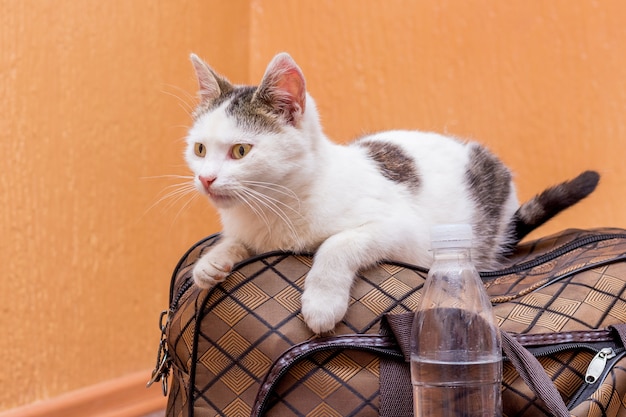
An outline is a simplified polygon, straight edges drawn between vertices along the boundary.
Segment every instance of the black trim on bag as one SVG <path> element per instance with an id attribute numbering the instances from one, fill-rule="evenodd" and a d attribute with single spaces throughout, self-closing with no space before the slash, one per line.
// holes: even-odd
<path id="1" fill-rule="evenodd" d="M 497 271 L 484 271 L 479 273 L 482 279 L 492 279 L 521 272 L 533 268 L 557 258 L 569 252 L 590 244 L 613 239 L 626 239 L 626 233 L 603 233 L 598 235 L 593 235 L 576 239 L 535 258 Z M 190 280 L 182 284 L 175 298 L 174 291 L 178 271 L 193 250 L 212 239 L 219 239 L 220 234 L 216 233 L 197 242 L 183 255 L 174 269 L 170 283 L 170 313 L 176 312 L 178 306 L 172 302 L 178 301 L 194 283 Z M 271 251 L 250 257 L 236 264 L 233 268 L 233 272 L 247 265 L 270 257 L 281 256 L 314 256 L 310 253 L 295 253 L 283 251 Z M 559 280 L 574 274 L 608 264 L 626 260 L 626 254 L 611 259 L 581 267 L 557 277 Z M 409 269 L 419 272 L 428 273 L 428 268 L 397 261 L 382 261 L 382 263 Z M 551 280 L 543 286 L 556 282 Z"/>
<path id="2" fill-rule="evenodd" d="M 597 229 L 596 234 L 577 238 L 530 260 L 496 271 L 480 272 L 481 278 L 486 279 L 492 279 L 525 271 L 564 255 L 569 252 L 591 244 L 614 239 L 626 239 L 626 233 L 613 233 L 601 232 L 608 229 Z M 191 264 L 185 265 L 192 252 L 204 244 L 212 240 L 218 241 L 221 234 L 217 233 L 201 239 L 188 249 L 178 262 L 172 273 L 169 292 L 169 313 L 173 314 L 178 310 L 179 302 L 188 290 L 193 287 L 193 280 L 190 275 L 176 290 L 176 282 L 180 269 Z M 200 330 L 205 309 L 212 291 L 207 292 L 202 301 L 197 306 L 195 321 L 189 378 L 188 403 L 188 416 L 194 416 L 196 368 L 198 357 L 198 345 Z M 326 347 L 318 346 L 309 353 L 307 351 L 293 357 L 298 360 L 305 358 L 319 351 L 337 349 L 367 351 L 380 354 L 395 359 L 399 353 L 390 346 L 395 345 L 395 341 L 386 347 L 354 346 L 344 342 L 331 346 Z M 312 256 L 310 253 L 294 253 L 282 251 L 273 251 L 256 255 L 236 264 L 233 268 L 233 272 L 247 265 L 270 257 L 294 255 L 299 256 Z M 601 266 L 626 260 L 626 254 L 616 257 L 582 267 L 559 276 L 554 277 L 543 286 L 545 286 L 572 275 Z M 428 269 L 420 266 L 394 261 L 385 261 L 381 263 L 405 268 L 418 272 L 427 273 Z M 337 338 L 345 338 L 351 336 L 358 336 L 362 338 L 388 338 L 388 336 L 382 336 L 360 334 L 356 335 L 342 335 Z M 591 388 L 583 386 L 574 397 L 576 401 L 587 398 L 582 395 Z M 293 346 L 287 353 L 303 345 L 312 343 L 323 339 L 315 339 Z M 257 399 L 261 396 L 262 390 L 270 373 L 267 374 L 257 394 Z M 266 399 L 259 407 L 260 412 L 268 404 Z M 269 385 L 267 394 L 268 396 L 275 385 Z M 605 381 L 608 370 L 599 380 Z M 623 350 L 617 357 L 621 358 L 626 354 Z M 288 369 L 278 375 L 277 382 Z M 270 371 L 286 353 L 279 357 Z M 594 233 L 593 229 L 586 232 Z M 599 382 L 592 384 L 596 386 Z M 610 363 L 615 363 L 616 359 Z"/>

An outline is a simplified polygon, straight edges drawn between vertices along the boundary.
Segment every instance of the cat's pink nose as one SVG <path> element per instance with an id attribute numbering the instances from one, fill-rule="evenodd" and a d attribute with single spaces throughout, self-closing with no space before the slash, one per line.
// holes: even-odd
<path id="1" fill-rule="evenodd" d="M 215 180 L 216 179 L 215 177 L 211 177 L 199 176 L 198 178 L 206 191 L 209 192 L 210 188 L 212 184 Z"/>

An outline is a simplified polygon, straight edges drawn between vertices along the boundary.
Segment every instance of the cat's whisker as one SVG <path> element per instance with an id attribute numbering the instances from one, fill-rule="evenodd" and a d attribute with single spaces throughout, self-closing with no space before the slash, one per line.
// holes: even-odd
<path id="1" fill-rule="evenodd" d="M 271 235 L 273 229 L 267 216 L 266 209 L 273 213 L 275 217 L 281 220 L 289 229 L 293 236 L 297 236 L 292 223 L 286 214 L 277 206 L 269 201 L 264 201 L 262 193 L 260 195 L 253 193 L 253 190 L 247 189 L 242 189 L 241 192 L 246 195 L 249 202 L 254 204 L 257 207 L 261 214 L 256 214 L 262 218 L 268 229 L 269 234 Z M 254 213 L 258 213 L 256 209 Z"/>
<path id="2" fill-rule="evenodd" d="M 166 94 L 180 99 L 178 100 L 177 104 L 189 117 L 193 112 L 193 106 L 191 106 L 183 101 L 178 97 L 174 94 L 163 91 L 160 91 L 164 94 Z"/>
<path id="3" fill-rule="evenodd" d="M 184 95 L 188 99 L 193 102 L 197 102 L 197 98 L 195 94 L 193 94 L 177 85 L 171 84 L 163 84 L 162 83 L 163 87 L 168 87 L 173 89 Z M 180 96 L 179 99 L 183 99 Z"/>
<path id="4" fill-rule="evenodd" d="M 291 197 L 297 198 L 297 194 L 289 188 L 285 186 L 279 184 L 267 182 L 259 181 L 244 180 L 246 181 L 242 181 L 242 183 L 247 184 L 253 185 L 264 186 L 265 188 L 277 190 L 283 190 L 283 194 L 293 196 Z"/>
<path id="5" fill-rule="evenodd" d="M 144 214 L 155 208 L 157 206 L 167 201 L 165 208 L 167 210 L 174 206 L 176 204 L 182 199 L 189 195 L 192 195 L 192 200 L 196 195 L 196 188 L 192 183 L 186 182 L 185 183 L 175 184 L 170 185 L 165 187 L 165 190 L 173 188 L 173 189 L 167 192 L 160 197 L 146 210 Z"/>
<path id="6" fill-rule="evenodd" d="M 195 198 L 197 194 L 196 192 L 196 188 L 191 185 L 183 187 L 177 188 L 168 193 L 165 197 L 169 198 L 173 198 L 173 203 L 172 205 L 176 203 L 184 197 L 190 194 L 192 194 L 194 198 Z"/>
<path id="7" fill-rule="evenodd" d="M 254 199 L 275 214 L 280 219 L 283 221 L 290 231 L 295 241 L 299 241 L 299 237 L 291 220 L 282 208 L 278 204 L 282 205 L 290 209 L 296 214 L 300 215 L 299 212 L 281 201 L 268 196 L 256 190 L 248 188 L 243 188 L 242 191 L 246 193 L 246 195 Z"/>
<path id="8" fill-rule="evenodd" d="M 166 199 L 162 199 L 159 204 L 164 202 L 162 201 L 167 200 L 164 205 L 164 210 L 170 210 L 174 208 L 180 201 L 187 198 L 187 197 L 191 197 L 188 199 L 195 198 L 195 196 L 193 193 L 189 192 L 190 193 L 180 193 L 177 195 L 169 195 Z"/>
<path id="9" fill-rule="evenodd" d="M 247 185 L 256 186 L 254 187 L 262 188 L 273 191 L 277 193 L 293 199 L 298 202 L 298 210 L 300 207 L 300 199 L 296 193 L 288 187 L 281 185 L 273 183 L 256 181 L 242 181 L 242 184 Z"/>
<path id="10" fill-rule="evenodd" d="M 280 206 L 285 207 L 289 209 L 295 214 L 301 218 L 303 217 L 297 210 L 282 202 L 257 191 L 252 189 L 247 189 L 248 193 L 253 196 L 266 207 L 276 214 L 289 228 L 293 235 L 297 238 L 297 234 L 293 225 L 293 221 L 291 219 L 287 214 Z"/>
<path id="11" fill-rule="evenodd" d="M 295 208 L 279 199 L 270 196 L 258 190 L 254 190 L 253 188 L 247 187 L 245 188 L 266 200 L 271 202 L 274 206 L 278 207 L 278 205 L 282 206 L 296 214 L 300 217 L 302 216 L 299 210 L 300 208 L 300 200 L 295 193 L 291 192 L 285 195 L 291 196 L 297 203 L 299 207 Z M 275 188 L 267 186 L 267 187 L 260 186 L 260 188 L 265 188 L 269 189 L 273 191 L 277 191 L 281 194 L 285 193 L 279 191 Z M 281 187 L 290 191 L 287 187 Z M 264 183 L 267 184 L 272 184 L 268 183 Z"/>
<path id="12" fill-rule="evenodd" d="M 183 196 L 188 193 L 194 193 L 197 191 L 196 187 L 191 184 L 187 185 L 183 184 L 174 184 L 163 187 L 163 191 L 167 193 L 160 199 L 166 199 L 174 197 L 178 195 Z M 176 199 L 177 201 L 180 197 Z"/>
<path id="13" fill-rule="evenodd" d="M 175 93 L 161 89 L 160 92 L 175 98 L 178 100 L 178 105 L 184 110 L 186 114 L 190 115 L 193 114 L 194 106 L 188 102 L 192 98 L 190 94 L 181 88 L 173 85 L 165 85 L 168 87 L 176 89 L 179 93 L 183 93 L 187 96 L 187 100 Z M 195 98 L 192 100 L 195 101 Z"/>
<path id="14" fill-rule="evenodd" d="M 268 218 L 266 214 L 258 204 L 260 203 L 252 195 L 250 199 L 246 198 L 246 193 L 237 192 L 235 195 L 239 200 L 248 206 L 257 217 L 261 219 L 266 226 L 268 231 L 268 238 L 272 239 L 271 238 L 272 233 L 272 229 Z"/>
<path id="15" fill-rule="evenodd" d="M 163 179 L 167 178 L 178 179 L 193 180 L 195 176 L 189 175 L 169 174 L 162 174 L 164 175 L 146 176 L 139 177 L 142 179 Z"/>
<path id="16" fill-rule="evenodd" d="M 201 194 L 196 193 L 192 193 L 192 194 L 191 198 L 186 201 L 177 212 L 174 218 L 174 222 L 175 222 L 183 211 Z M 176 201 L 178 201 L 184 196 L 179 196 Z"/>
<path id="17" fill-rule="evenodd" d="M 143 180 L 153 180 L 168 179 L 185 180 L 185 182 L 166 185 L 163 190 L 167 192 L 159 197 L 157 201 L 152 204 L 146 211 L 147 212 L 167 200 L 166 210 L 173 206 L 179 201 L 187 195 L 195 192 L 195 187 L 192 181 L 194 176 L 190 175 L 170 174 L 161 174 L 163 175 L 145 176 L 140 178 Z"/>

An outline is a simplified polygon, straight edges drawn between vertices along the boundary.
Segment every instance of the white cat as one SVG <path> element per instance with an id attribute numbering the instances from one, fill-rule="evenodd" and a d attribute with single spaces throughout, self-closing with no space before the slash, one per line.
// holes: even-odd
<path id="1" fill-rule="evenodd" d="M 348 307 L 352 282 L 358 270 L 388 259 L 426 266 L 431 264 L 429 233 L 431 225 L 443 223 L 468 223 L 472 225 L 476 248 L 474 259 L 479 269 L 491 269 L 527 233 L 560 211 L 582 199 L 594 190 L 600 176 L 589 170 L 573 180 L 548 189 L 520 207 L 509 170 L 493 155 L 479 144 L 462 142 L 439 134 L 414 131 L 387 131 L 364 137 L 347 146 L 332 143 L 323 133 L 313 99 L 308 95 L 301 70 L 287 53 L 281 53 L 271 61 L 259 86 L 234 86 L 194 55 L 190 57 L 198 77 L 200 102 L 187 138 L 186 160 L 194 174 L 197 189 L 207 196 L 220 213 L 223 227 L 222 237 L 213 249 L 198 260 L 193 270 L 193 278 L 198 287 L 209 288 L 224 280 L 236 263 L 254 254 L 275 250 L 315 252 L 314 263 L 306 279 L 302 300 L 302 313 L 306 323 L 316 334 L 330 331 L 343 317 Z"/>

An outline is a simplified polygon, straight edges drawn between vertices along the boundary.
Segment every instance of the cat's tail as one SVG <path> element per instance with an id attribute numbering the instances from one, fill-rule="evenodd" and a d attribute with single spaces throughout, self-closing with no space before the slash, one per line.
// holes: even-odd
<path id="1" fill-rule="evenodd" d="M 511 249 L 529 233 L 546 222 L 560 212 L 575 204 L 586 197 L 594 191 L 599 181 L 600 175 L 594 171 L 585 171 L 573 179 L 551 187 L 547 189 L 521 205 L 514 215 L 511 223 L 512 235 L 514 240 L 511 244 Z"/>

